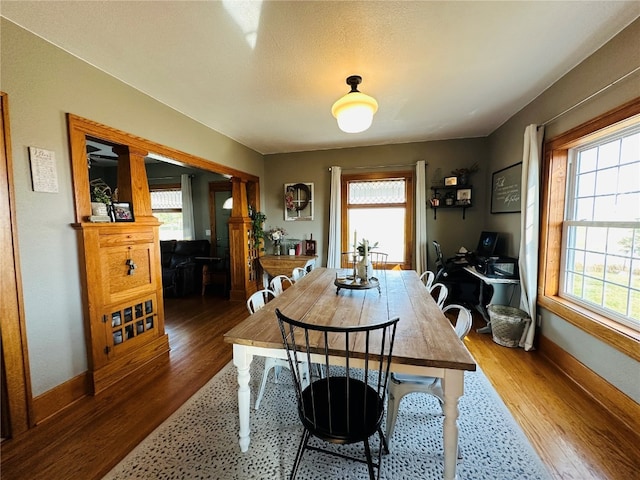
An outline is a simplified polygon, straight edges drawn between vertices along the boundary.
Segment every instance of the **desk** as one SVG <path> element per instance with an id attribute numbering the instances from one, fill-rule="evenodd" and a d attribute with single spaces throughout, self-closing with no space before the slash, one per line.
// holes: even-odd
<path id="1" fill-rule="evenodd" d="M 458 400 L 464 389 L 464 370 L 473 371 L 477 368 L 474 360 L 414 271 L 385 271 L 380 277 L 381 293 L 377 289 L 359 290 L 342 290 L 336 295 L 334 282 L 339 269 L 316 268 L 260 310 L 224 335 L 225 341 L 233 344 L 233 361 L 238 371 L 239 440 L 241 451 L 247 452 L 250 441 L 250 365 L 254 355 L 287 358 L 275 314 L 276 307 L 289 317 L 323 325 L 344 324 L 345 317 L 356 311 L 349 323 L 356 324 L 377 323 L 399 315 L 391 368 L 393 372 L 441 377 L 444 393 L 444 479 L 451 480 L 455 479 L 458 437 Z"/>
<path id="2" fill-rule="evenodd" d="M 265 255 L 258 258 L 263 271 L 263 282 L 264 288 L 268 288 L 269 282 L 269 276 L 274 277 L 280 275 L 286 275 L 287 277 L 291 277 L 293 269 L 297 267 L 303 268 L 307 270 L 314 267 L 317 256 L 297 255 L 299 256 L 281 255 Z"/>
<path id="3" fill-rule="evenodd" d="M 519 283 L 519 279 L 493 278 L 480 273 L 475 267 L 467 266 L 462 269 L 469 273 L 484 283 L 493 287 L 493 294 L 485 303 L 482 285 L 480 286 L 479 303 L 475 308 L 480 312 L 487 323 L 487 327 L 478 329 L 478 333 L 490 333 L 490 319 L 487 311 L 486 306 L 490 304 L 503 305 L 509 305 L 515 288 Z M 509 286 L 511 286 L 511 292 L 509 295 Z"/>

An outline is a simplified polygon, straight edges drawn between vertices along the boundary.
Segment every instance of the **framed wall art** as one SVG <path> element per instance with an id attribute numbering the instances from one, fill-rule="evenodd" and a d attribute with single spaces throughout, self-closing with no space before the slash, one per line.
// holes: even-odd
<path id="1" fill-rule="evenodd" d="M 288 183 L 284 185 L 284 221 L 300 221 L 313 220 L 314 216 L 314 183 Z"/>
<path id="2" fill-rule="evenodd" d="M 517 213 L 521 211 L 521 192 L 522 170 L 522 162 L 520 162 L 495 172 L 492 175 L 491 200 L 491 213 Z"/>

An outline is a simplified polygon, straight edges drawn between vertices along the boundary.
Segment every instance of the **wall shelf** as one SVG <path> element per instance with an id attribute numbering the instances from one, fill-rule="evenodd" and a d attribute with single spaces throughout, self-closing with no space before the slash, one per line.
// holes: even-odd
<path id="1" fill-rule="evenodd" d="M 466 219 L 466 209 L 472 206 L 472 185 L 460 185 L 458 186 L 445 186 L 431 187 L 433 194 L 431 200 L 431 207 L 434 213 L 434 220 L 437 220 L 437 209 L 462 209 L 462 218 Z"/>

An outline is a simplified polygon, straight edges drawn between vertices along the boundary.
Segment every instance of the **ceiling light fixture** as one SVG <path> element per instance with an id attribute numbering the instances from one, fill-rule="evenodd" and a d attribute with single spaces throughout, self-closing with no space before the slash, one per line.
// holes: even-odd
<path id="1" fill-rule="evenodd" d="M 346 83 L 351 86 L 351 91 L 335 102 L 332 107 L 332 114 L 337 120 L 339 128 L 346 133 L 359 133 L 368 129 L 372 125 L 373 116 L 376 112 L 378 108 L 378 103 L 374 98 L 358 91 L 357 87 L 362 81 L 362 76 L 354 75 L 346 78 Z"/>
<path id="2" fill-rule="evenodd" d="M 228 197 L 224 202 L 222 208 L 226 210 L 231 210 L 233 207 L 233 197 Z"/>

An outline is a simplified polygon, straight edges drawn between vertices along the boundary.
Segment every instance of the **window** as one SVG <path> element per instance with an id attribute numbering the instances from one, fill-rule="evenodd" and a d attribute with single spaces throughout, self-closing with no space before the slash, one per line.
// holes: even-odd
<path id="1" fill-rule="evenodd" d="M 637 343 L 640 338 L 640 100 L 636 100 L 547 142 L 545 146 L 545 187 L 542 212 L 541 265 L 540 275 L 542 294 L 538 300 L 540 305 L 632 357 L 640 360 Z"/>
<path id="2" fill-rule="evenodd" d="M 151 203 L 153 214 L 162 224 L 159 229 L 160 240 L 170 240 L 174 239 L 179 240 L 183 239 L 182 200 L 182 194 L 180 185 L 155 185 L 150 187 Z"/>
<path id="3" fill-rule="evenodd" d="M 610 137 L 569 150 L 568 198 L 563 231 L 564 241 L 560 295 L 597 311 L 635 329 L 640 331 L 640 127 L 632 127 Z"/>
<path id="4" fill-rule="evenodd" d="M 357 231 L 358 244 L 365 237 L 371 245 L 378 243 L 376 250 L 388 254 L 388 267 L 399 266 L 404 269 L 411 269 L 412 247 L 413 189 L 412 184 L 412 172 L 389 173 L 374 173 L 355 175 L 343 175 L 342 180 L 343 218 L 342 233 L 342 251 L 353 251 L 353 232 Z"/>

